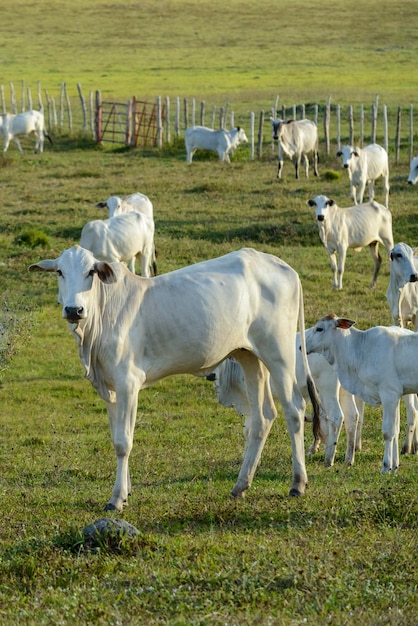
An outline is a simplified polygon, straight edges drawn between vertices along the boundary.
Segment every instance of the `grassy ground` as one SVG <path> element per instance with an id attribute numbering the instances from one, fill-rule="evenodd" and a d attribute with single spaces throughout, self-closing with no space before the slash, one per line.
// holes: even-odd
<path id="1" fill-rule="evenodd" d="M 394 476 L 379 474 L 383 450 L 380 410 L 367 407 L 363 450 L 350 470 L 343 466 L 345 438 L 342 434 L 334 468 L 325 469 L 322 454 L 306 461 L 310 483 L 305 499 L 288 499 L 291 465 L 289 441 L 281 416 L 274 426 L 253 485 L 244 502 L 228 499 L 243 456 L 242 419 L 232 410 L 218 406 L 211 383 L 188 377 L 169 378 L 140 394 L 137 429 L 130 465 L 135 489 L 123 517 L 142 531 L 140 542 L 115 553 L 105 548 L 92 554 L 81 548 L 81 528 L 101 517 L 114 480 L 115 462 L 103 403 L 83 377 L 75 345 L 55 303 L 57 287 L 54 277 L 27 273 L 29 263 L 55 255 L 78 240 L 83 223 L 100 215 L 95 203 L 111 194 L 140 190 L 153 198 L 159 269 L 163 272 L 247 245 L 279 255 L 299 272 L 304 286 L 307 324 L 332 311 L 357 319 L 359 328 L 391 321 L 385 298 L 389 268 L 385 257 L 376 290 L 370 292 L 371 261 L 367 251 L 349 254 L 343 292 L 331 290 L 331 273 L 307 199 L 323 192 L 342 205 L 349 203 L 347 178 L 327 179 L 327 171 L 339 169 L 339 162 L 321 155 L 321 180 L 294 180 L 291 164 L 286 163 L 283 181 L 277 181 L 274 157 L 250 163 L 245 147 L 236 151 L 232 165 L 226 167 L 203 155 L 188 168 L 183 147 L 155 153 L 97 149 L 63 138 L 63 150 L 58 143 L 41 157 L 10 152 L 0 168 L 4 191 L 1 217 L 0 286 L 4 335 L 1 369 L 1 502 L 0 619 L 3 623 L 180 624 L 411 624 L 417 615 L 416 577 L 417 473 L 416 457 L 403 457 L 400 471 Z M 405 184 L 407 159 L 391 169 L 395 241 L 416 242 L 415 190 Z M 307 428 L 306 445 L 312 439 Z"/>
<path id="2" fill-rule="evenodd" d="M 13 145 L 0 161 L 2 200 L 0 215 L 0 517 L 0 623 L 11 624 L 269 625 L 330 624 L 409 626 L 417 621 L 417 457 L 403 457 L 397 475 L 380 475 L 383 447 L 380 408 L 366 408 L 363 449 L 350 470 L 343 465 L 345 437 L 342 433 L 334 468 L 324 468 L 323 453 L 306 461 L 310 484 L 304 499 L 289 499 L 291 460 L 289 441 L 281 414 L 274 426 L 250 492 L 242 502 L 228 498 L 243 456 L 242 418 L 217 404 L 211 383 L 189 377 L 168 378 L 140 394 L 136 435 L 131 460 L 133 495 L 122 517 L 141 530 L 139 542 L 90 552 L 82 548 L 81 530 L 103 515 L 116 472 L 104 404 L 83 377 L 77 351 L 56 303 L 57 287 L 54 277 L 28 273 L 27 266 L 42 258 L 53 257 L 78 241 L 83 223 L 102 215 L 94 204 L 112 194 L 144 192 L 154 201 L 159 271 L 164 272 L 248 245 L 281 256 L 299 272 L 304 288 L 307 326 L 331 311 L 356 319 L 359 328 L 391 323 L 385 295 L 390 269 L 385 256 L 376 289 L 370 292 L 371 260 L 367 251 L 348 254 L 343 292 L 332 292 L 330 267 L 306 200 L 322 192 L 344 206 L 348 204 L 348 182 L 333 152 L 327 157 L 321 144 L 320 179 L 294 180 L 292 166 L 286 161 L 283 181 L 276 180 L 276 160 L 266 149 L 262 160 L 250 162 L 246 147 L 238 148 L 228 168 L 207 155 L 196 155 L 196 162 L 187 168 L 182 142 L 155 152 L 97 147 L 79 136 L 68 137 L 58 131 L 42 157 L 31 154 L 32 142 L 26 139 L 23 158 Z M 248 111 L 269 110 L 277 94 L 281 103 L 331 101 L 343 104 L 371 102 L 378 93 L 382 104 L 407 106 L 417 97 L 414 82 L 417 46 L 414 30 L 418 10 L 415 2 L 366 2 L 351 7 L 342 2 L 242 2 L 105 2 L 101 0 L 47 3 L 3 0 L 0 30 L 1 84 L 18 86 L 23 79 L 35 98 L 37 80 L 57 98 L 61 82 L 66 81 L 72 98 L 77 96 L 74 84 L 120 97 L 186 96 L 222 104 L 231 98 L 236 115 L 248 119 Z M 395 240 L 417 245 L 416 189 L 406 185 L 408 151 L 404 144 L 398 165 L 391 145 L 391 199 Z M 401 438 L 406 430 L 403 407 Z"/>

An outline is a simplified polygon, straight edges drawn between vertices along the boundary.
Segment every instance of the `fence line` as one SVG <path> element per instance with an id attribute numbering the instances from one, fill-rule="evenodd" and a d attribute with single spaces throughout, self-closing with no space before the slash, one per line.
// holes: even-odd
<path id="1" fill-rule="evenodd" d="M 272 117 L 279 114 L 282 119 L 309 117 L 316 123 L 320 132 L 320 143 L 328 156 L 334 147 L 339 150 L 343 142 L 360 146 L 377 141 L 388 151 L 392 148 L 397 163 L 402 150 L 407 150 L 409 160 L 414 156 L 414 119 L 417 114 L 412 103 L 408 108 L 400 105 L 389 113 L 386 105 L 381 106 L 378 94 L 368 109 L 362 104 L 356 106 L 349 105 L 345 108 L 332 102 L 330 96 L 325 104 L 294 104 L 287 106 L 276 96 L 271 112 Z M 174 107 L 170 107 L 170 98 L 158 96 L 154 102 L 141 103 L 152 109 L 152 131 L 144 131 L 141 145 L 160 148 L 177 138 L 181 138 L 187 126 L 197 124 L 204 125 L 209 116 L 211 128 L 223 128 L 235 126 L 235 115 L 228 98 L 223 105 L 213 105 L 210 116 L 207 110 L 207 103 L 203 100 L 197 105 L 195 98 L 176 98 Z M 74 98 L 70 98 L 66 82 L 61 82 L 57 108 L 55 100 L 45 88 L 42 92 L 40 80 L 37 84 L 38 108 L 44 112 L 48 130 L 53 132 L 55 127 L 73 133 L 74 128 L 84 135 L 89 135 L 99 142 L 104 140 L 104 129 L 97 126 L 103 123 L 103 111 L 99 111 L 101 99 L 100 92 L 89 91 L 88 99 L 84 97 L 80 83 L 76 83 L 79 107 L 74 109 L 75 126 L 73 119 Z M 119 119 L 112 136 L 108 141 L 136 145 L 133 140 L 140 132 L 137 127 L 134 133 L 126 124 L 138 123 L 138 116 L 144 118 L 144 112 L 138 113 L 139 100 L 134 98 L 124 103 L 113 103 Z M 269 132 L 270 126 L 266 124 L 263 110 L 259 114 L 257 132 L 255 128 L 257 113 L 251 111 L 249 115 L 250 133 L 250 159 L 263 158 L 264 131 Z M 19 107 L 13 83 L 9 83 L 9 110 L 13 113 L 33 108 L 31 89 L 21 80 Z M 5 87 L 0 84 L 0 113 L 7 113 Z M 131 102 L 136 102 L 135 116 L 128 110 Z M 275 146 L 272 139 L 267 149 L 270 154 L 274 152 Z M 366 130 L 366 123 L 370 125 L 370 135 Z M 46 101 L 45 110 L 42 98 L 43 93 Z M 124 130 L 116 133 L 116 127 Z"/>

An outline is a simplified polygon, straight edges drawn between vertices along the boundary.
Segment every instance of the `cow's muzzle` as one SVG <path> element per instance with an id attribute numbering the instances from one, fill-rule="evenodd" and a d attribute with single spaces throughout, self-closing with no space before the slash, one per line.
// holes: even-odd
<path id="1" fill-rule="evenodd" d="M 347 169 L 348 169 L 348 164 L 344 164 L 344 166 L 343 167 Z"/>
<path id="2" fill-rule="evenodd" d="M 214 372 L 212 372 L 206 376 L 206 380 L 214 382 L 215 380 L 216 382 L 216 373 Z"/>
<path id="3" fill-rule="evenodd" d="M 74 307 L 66 306 L 64 309 L 64 316 L 67 321 L 71 323 L 75 323 L 84 318 L 84 308 L 82 307 Z"/>
<path id="4" fill-rule="evenodd" d="M 323 215 L 318 215 L 317 218 L 318 221 L 323 222 L 325 218 Z"/>

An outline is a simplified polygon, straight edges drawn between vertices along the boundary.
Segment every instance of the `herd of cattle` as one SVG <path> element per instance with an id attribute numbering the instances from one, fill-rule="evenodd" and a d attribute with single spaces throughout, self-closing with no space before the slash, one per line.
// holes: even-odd
<path id="1" fill-rule="evenodd" d="M 293 468 L 290 495 L 303 495 L 307 482 L 304 449 L 305 402 L 312 402 L 314 441 L 309 451 L 313 453 L 324 442 L 326 465 L 332 465 L 343 421 L 347 432 L 346 464 L 354 464 L 355 451 L 360 450 L 364 403 L 383 406 L 383 433 L 385 445 L 382 472 L 395 471 L 399 465 L 400 399 L 405 401 L 408 427 L 402 453 L 418 453 L 418 379 L 412 374 L 418 370 L 418 334 L 404 328 L 410 321 L 418 331 L 417 316 L 418 304 L 417 259 L 410 245 L 393 242 L 391 213 L 388 208 L 389 176 L 387 153 L 375 143 L 363 149 L 344 145 L 341 151 L 344 168 L 348 169 L 353 206 L 342 208 L 322 194 L 307 202 L 314 209 L 320 238 L 328 253 L 333 275 L 333 289 L 341 289 L 347 249 L 369 246 L 374 263 L 371 287 L 375 285 L 381 262 L 378 246 L 383 243 L 390 257 L 390 277 L 387 298 L 395 326 L 356 330 L 351 320 L 328 315 L 305 332 L 302 286 L 298 274 L 279 258 L 247 248 L 165 274 L 157 275 L 152 201 L 140 192 L 123 197 L 112 196 L 96 205 L 108 210 L 109 218 L 86 223 L 79 243 L 57 257 L 30 265 L 30 271 L 56 272 L 63 316 L 77 342 L 85 375 L 106 403 L 117 462 L 116 482 L 106 509 L 122 510 L 131 490 L 128 460 L 132 446 L 139 391 L 170 375 L 188 373 L 214 380 L 219 402 L 234 408 L 245 417 L 245 447 L 241 468 L 232 494 L 238 498 L 250 487 L 276 413 L 275 400 L 282 405 L 292 446 Z M 281 176 L 284 154 L 294 161 L 298 178 L 301 159 L 308 177 L 308 153 L 314 153 L 314 171 L 317 176 L 317 127 L 308 120 L 289 122 L 272 119 L 273 135 L 279 142 L 278 176 Z M 246 136 L 240 127 L 230 131 L 193 127 L 184 133 L 188 163 L 197 149 L 214 150 L 224 162 Z M 374 201 L 374 181 L 381 176 L 384 181 L 385 206 Z M 418 178 L 418 158 L 413 159 L 408 183 L 415 184 Z M 135 276 L 135 257 L 141 259 L 141 276 Z M 368 184 L 369 202 L 362 200 Z"/>

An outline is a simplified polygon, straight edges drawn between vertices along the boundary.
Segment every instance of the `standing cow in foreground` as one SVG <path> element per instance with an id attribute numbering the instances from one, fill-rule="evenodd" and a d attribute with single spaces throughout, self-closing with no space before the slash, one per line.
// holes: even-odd
<path id="1" fill-rule="evenodd" d="M 112 437 L 117 459 L 117 474 L 113 493 L 106 509 L 122 510 L 131 490 L 128 461 L 133 442 L 139 391 L 165 377 L 184 373 L 205 376 L 227 357 L 233 354 L 244 370 L 252 416 L 247 423 L 244 456 L 238 479 L 232 491 L 233 496 L 242 496 L 251 484 L 267 437 L 277 413 L 265 371 L 269 371 L 282 404 L 292 445 L 293 477 L 290 494 L 297 496 L 304 493 L 307 482 L 304 454 L 304 401 L 296 382 L 296 330 L 303 331 L 304 321 L 302 287 L 297 273 L 277 257 L 247 249 L 161 275 L 150 280 L 132 274 L 123 265 L 100 262 L 87 250 L 77 246 L 64 251 L 58 259 L 41 261 L 30 266 L 29 270 L 55 272 L 58 276 L 63 307 L 62 314 L 78 344 L 85 375 L 106 402 Z M 302 341 L 306 376 L 314 406 L 314 432 L 319 431 L 319 408 L 308 366 L 305 345 Z"/>
<path id="2" fill-rule="evenodd" d="M 312 152 L 313 158 L 314 175 L 318 177 L 318 133 L 316 123 L 306 119 L 285 121 L 271 117 L 273 139 L 278 141 L 278 171 L 277 175 L 280 179 L 283 166 L 284 155 L 288 156 L 294 162 L 296 179 L 298 179 L 301 160 L 304 159 L 306 177 L 309 178 L 309 160 L 307 155 Z"/>
<path id="3" fill-rule="evenodd" d="M 31 110 L 17 114 L 11 114 L 7 113 L 0 115 L 0 135 L 4 137 L 3 154 L 7 151 L 11 139 L 15 142 L 21 154 L 23 154 L 23 150 L 17 135 L 27 135 L 34 133 L 36 138 L 35 145 L 35 152 L 43 153 L 44 143 L 45 136 L 52 145 L 51 139 L 45 128 L 45 122 L 43 113 L 35 110 Z"/>
<path id="4" fill-rule="evenodd" d="M 193 126 L 185 130 L 184 135 L 185 144 L 187 155 L 186 159 L 188 164 L 192 162 L 193 156 L 197 149 L 207 150 L 217 152 L 220 161 L 224 161 L 230 163 L 230 154 L 237 148 L 239 144 L 248 141 L 245 131 L 241 128 L 237 127 L 229 131 L 224 129 L 216 130 L 201 126 Z"/>
<path id="5" fill-rule="evenodd" d="M 379 242 L 384 245 L 389 255 L 393 247 L 392 216 L 389 210 L 376 202 L 371 202 L 346 208 L 339 208 L 334 201 L 323 195 L 319 195 L 307 201 L 307 206 L 314 207 L 319 231 L 320 238 L 328 253 L 333 276 L 333 289 L 342 289 L 342 284 L 346 257 L 348 248 L 353 248 L 357 251 L 368 244 L 374 263 L 374 270 L 370 287 L 374 289 L 381 264 L 381 259 L 379 251 Z"/>
<path id="6" fill-rule="evenodd" d="M 374 187 L 376 179 L 382 177 L 384 186 L 384 203 L 387 208 L 389 205 L 389 172 L 388 155 L 385 149 L 380 145 L 373 143 L 362 149 L 348 145 L 342 146 L 341 150 L 337 152 L 337 156 L 342 156 L 343 167 L 348 170 L 350 185 L 350 196 L 355 204 L 362 204 L 366 185 L 368 183 L 368 189 L 369 201 L 374 200 Z"/>
<path id="7" fill-rule="evenodd" d="M 396 327 L 376 326 L 364 331 L 353 328 L 354 321 L 331 314 L 318 321 L 314 327 L 306 331 L 306 346 L 308 353 L 321 353 L 335 369 L 342 386 L 351 393 L 359 397 L 372 406 L 383 405 L 383 420 L 382 427 L 385 446 L 382 468 L 382 472 L 397 471 L 399 464 L 399 441 L 400 418 L 399 401 L 404 394 L 416 394 L 418 390 L 418 333 Z M 418 425 L 418 411 L 408 412 L 408 428 L 407 441 L 416 440 Z"/>

